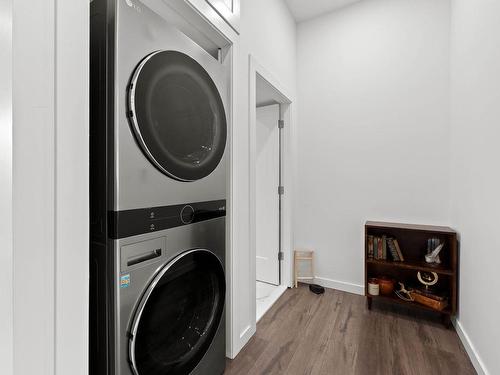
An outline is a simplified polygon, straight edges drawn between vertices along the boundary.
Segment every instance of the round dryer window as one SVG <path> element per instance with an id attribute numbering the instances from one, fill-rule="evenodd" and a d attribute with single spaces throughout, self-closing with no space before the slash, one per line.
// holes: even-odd
<path id="1" fill-rule="evenodd" d="M 225 288 L 225 280 L 223 267 L 217 256 L 207 250 L 190 250 L 180 255 L 161 269 L 147 289 L 140 302 L 133 320 L 129 342 L 129 351 L 131 366 L 135 375 L 188 374 L 195 368 L 208 349 L 217 332 L 224 310 Z"/>
<path id="2" fill-rule="evenodd" d="M 129 89 L 129 116 L 134 133 L 144 153 L 159 170 L 168 176 L 184 181 L 194 181 L 209 175 L 218 165 L 224 153 L 227 133 L 226 117 L 223 102 L 216 86 L 209 74 L 199 63 L 185 54 L 175 51 L 157 51 L 147 56 L 138 66 L 133 75 Z"/>

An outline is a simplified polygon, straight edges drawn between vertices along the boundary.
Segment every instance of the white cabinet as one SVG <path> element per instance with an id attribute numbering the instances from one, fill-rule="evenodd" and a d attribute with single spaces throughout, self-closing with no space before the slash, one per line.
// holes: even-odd
<path id="1" fill-rule="evenodd" d="M 240 10 L 240 0 L 206 0 L 216 11 L 236 32 L 239 32 Z"/>

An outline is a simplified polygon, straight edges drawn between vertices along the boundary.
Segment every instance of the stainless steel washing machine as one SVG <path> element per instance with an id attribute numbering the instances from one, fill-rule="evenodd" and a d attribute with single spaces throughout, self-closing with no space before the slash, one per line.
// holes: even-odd
<path id="1" fill-rule="evenodd" d="M 115 300 L 114 304 L 116 336 L 115 365 L 120 375 L 208 374 L 220 374 L 224 373 L 225 349 L 225 325 L 224 310 L 225 288 L 224 255 L 225 241 L 225 219 L 221 217 L 154 233 L 130 237 L 116 242 Z"/>
<path id="2" fill-rule="evenodd" d="M 90 299 L 89 366 L 91 375 L 200 374 L 220 374 L 225 362 L 223 277 L 226 199 L 226 150 L 228 114 L 229 62 L 205 50 L 159 15 L 137 0 L 92 0 L 90 26 L 90 238 Z"/>
<path id="3" fill-rule="evenodd" d="M 89 373 L 93 375 L 221 375 L 225 370 L 225 294 L 226 290 L 225 271 L 225 200 L 162 207 L 153 217 L 151 209 L 131 210 L 120 219 L 119 238 L 102 243 L 96 238 L 92 238 L 90 265 L 90 298 Z M 163 230 L 148 231 L 148 227 L 157 221 L 162 223 Z"/>

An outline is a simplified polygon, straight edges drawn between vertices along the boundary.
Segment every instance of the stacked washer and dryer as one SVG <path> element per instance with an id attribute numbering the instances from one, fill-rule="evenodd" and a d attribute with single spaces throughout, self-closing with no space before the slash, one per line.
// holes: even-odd
<path id="1" fill-rule="evenodd" d="M 92 0 L 91 5 L 91 36 L 90 191 L 91 195 L 90 320 L 90 375 L 222 374 L 225 366 L 225 249 L 227 100 L 228 96 L 228 67 L 144 5 L 139 8 L 128 0 Z"/>

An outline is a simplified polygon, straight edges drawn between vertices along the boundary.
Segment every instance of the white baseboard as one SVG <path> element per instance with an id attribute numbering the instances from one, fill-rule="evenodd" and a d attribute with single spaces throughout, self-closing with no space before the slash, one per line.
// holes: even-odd
<path id="1" fill-rule="evenodd" d="M 469 337 L 465 331 L 459 320 L 453 319 L 453 324 L 460 339 L 478 375 L 488 375 L 490 374 L 483 363 Z"/>
<path id="2" fill-rule="evenodd" d="M 239 335 L 239 339 L 235 346 L 233 353 L 230 353 L 234 356 L 229 358 L 234 359 L 242 349 L 248 342 L 255 333 L 256 329 L 255 330 L 255 326 L 249 325 L 243 329 L 240 333 Z"/>
<path id="3" fill-rule="evenodd" d="M 265 314 L 274 304 L 283 294 L 287 289 L 287 285 L 279 285 L 271 294 L 271 295 L 266 298 L 264 307 L 263 305 L 261 309 L 257 308 L 256 322 L 258 323 L 260 320 Z"/>
<path id="4" fill-rule="evenodd" d="M 324 287 L 332 289 L 335 289 L 346 292 L 360 295 L 364 295 L 364 286 L 362 285 L 341 281 L 320 277 L 316 276 L 314 280 L 315 283 Z"/>
<path id="5" fill-rule="evenodd" d="M 240 334 L 240 339 L 244 339 L 242 340 L 247 341 L 246 339 L 251 333 L 251 325 L 248 325 L 245 329 L 244 328 Z"/>

